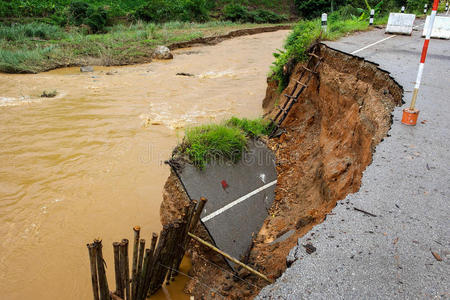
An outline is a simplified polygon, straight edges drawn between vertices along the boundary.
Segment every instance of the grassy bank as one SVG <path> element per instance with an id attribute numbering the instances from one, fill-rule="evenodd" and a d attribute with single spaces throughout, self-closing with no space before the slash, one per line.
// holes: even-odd
<path id="1" fill-rule="evenodd" d="M 235 30 L 242 29 L 275 26 L 271 24 L 244 24 L 227 21 L 216 21 L 197 24 L 186 22 L 172 22 L 161 24 L 138 22 L 128 25 L 119 24 L 112 27 L 104 34 L 86 34 L 81 27 L 75 27 L 65 30 L 58 26 L 41 23 L 19 24 L 10 26 L 0 25 L 0 71 L 12 73 L 35 73 L 66 66 L 90 64 L 101 65 L 121 65 L 145 62 L 149 61 L 153 49 L 158 45 L 169 45 L 173 43 L 189 41 L 197 38 L 222 35 Z"/>
<path id="2" fill-rule="evenodd" d="M 287 86 L 290 74 L 283 72 L 283 67 L 289 63 L 293 64 L 305 61 L 308 57 L 307 50 L 312 43 L 320 38 L 323 40 L 335 40 L 352 32 L 370 30 L 368 18 L 358 18 L 350 14 L 343 10 L 341 10 L 329 15 L 328 20 L 328 28 L 326 33 L 322 33 L 321 22 L 319 18 L 311 20 L 302 20 L 294 27 L 292 32 L 287 38 L 284 46 L 284 50 L 274 53 L 275 59 L 269 75 L 274 80 L 278 81 L 280 92 Z M 374 25 L 386 24 L 388 19 L 388 15 L 379 15 L 375 17 Z"/>
<path id="3" fill-rule="evenodd" d="M 245 149 L 249 138 L 253 138 L 270 134 L 272 127 L 268 121 L 261 119 L 240 119 L 232 116 L 232 118 L 220 124 L 209 124 L 186 129 L 183 141 L 175 150 L 174 156 L 179 157 L 183 157 L 202 170 L 209 161 L 216 160 L 236 162 L 240 160 Z"/>

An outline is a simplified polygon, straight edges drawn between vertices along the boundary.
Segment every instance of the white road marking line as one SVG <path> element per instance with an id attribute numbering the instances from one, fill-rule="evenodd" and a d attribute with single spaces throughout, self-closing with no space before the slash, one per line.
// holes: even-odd
<path id="1" fill-rule="evenodd" d="M 364 47 L 360 49 L 356 50 L 350 53 L 353 55 L 357 53 L 373 46 L 380 43 L 392 38 L 396 37 L 396 35 L 392 35 L 388 37 L 371 44 Z"/>
<path id="2" fill-rule="evenodd" d="M 364 47 L 360 49 L 354 51 L 349 54 L 351 54 L 353 55 L 359 52 L 369 48 L 377 44 L 385 41 L 392 38 L 398 36 L 396 35 L 392 35 L 388 37 L 371 44 Z M 424 24 L 420 24 L 413 27 L 415 29 L 416 29 L 420 27 L 424 26 Z"/>
<path id="3" fill-rule="evenodd" d="M 205 222 L 217 216 L 236 205 L 244 201 L 254 195 L 276 184 L 278 180 L 275 180 L 271 182 L 247 194 L 228 204 L 212 213 L 201 219 L 202 222 Z"/>

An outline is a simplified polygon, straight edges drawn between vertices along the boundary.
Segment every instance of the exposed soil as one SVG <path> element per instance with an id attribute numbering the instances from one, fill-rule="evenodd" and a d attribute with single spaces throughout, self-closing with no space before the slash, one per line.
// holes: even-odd
<path id="1" fill-rule="evenodd" d="M 321 55 L 325 58 L 318 70 L 318 75 L 314 77 L 290 112 L 283 124 L 285 131 L 281 136 L 267 141 L 268 146 L 273 150 L 277 158 L 278 183 L 275 192 L 274 204 L 259 233 L 254 239 L 254 244 L 248 259 L 249 264 L 272 279 L 279 277 L 286 268 L 286 257 L 292 247 L 296 245 L 298 239 L 316 224 L 320 223 L 333 208 L 338 200 L 344 199 L 348 194 L 359 190 L 364 169 L 371 163 L 374 150 L 387 134 L 392 122 L 392 112 L 395 106 L 401 105 L 403 89 L 384 71 L 379 69 L 377 65 L 321 45 Z M 204 258 L 210 260 L 226 269 L 226 265 L 221 258 L 197 245 L 192 245 L 190 251 L 193 266 L 191 273 L 196 279 L 189 282 L 186 291 L 201 299 L 215 299 L 222 295 L 232 299 L 251 298 L 267 283 L 243 270 L 238 275 L 246 280 L 233 279 L 230 274 L 206 262 Z M 184 191 L 176 176 L 172 174 L 166 183 L 163 203 L 161 207 L 161 219 L 164 224 L 176 216 L 183 203 L 188 200 Z M 266 97 L 262 103 L 268 117 L 277 111 L 275 105 L 286 100 L 276 92 L 277 82 L 269 80 Z M 295 232 L 283 241 L 274 242 L 278 237 L 291 230 Z M 294 67 L 291 79 L 299 78 L 301 64 Z M 280 95 L 289 94 L 295 83 L 292 79 L 290 84 Z M 197 232 L 205 237 L 206 232 Z M 208 287 L 216 289 L 212 291 Z"/>

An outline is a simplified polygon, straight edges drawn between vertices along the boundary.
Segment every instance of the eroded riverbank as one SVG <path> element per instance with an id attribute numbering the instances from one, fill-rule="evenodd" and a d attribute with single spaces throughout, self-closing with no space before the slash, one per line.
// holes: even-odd
<path id="1" fill-rule="evenodd" d="M 146 234 L 160 229 L 159 212 L 163 186 L 170 170 L 161 162 L 168 158 L 173 147 L 178 141 L 184 126 L 219 120 L 234 115 L 253 118 L 262 114 L 261 103 L 265 93 L 267 72 L 273 60 L 272 52 L 281 47 L 288 31 L 278 31 L 232 39 L 210 47 L 197 47 L 176 51 L 174 60 L 127 67 L 99 68 L 93 73 L 79 73 L 78 68 L 61 69 L 36 75 L 0 75 L 0 164 L 2 211 L 0 215 L 0 232 L 4 238 L 0 244 L 1 258 L 0 287 L 6 299 L 57 299 L 64 295 L 65 299 L 86 299 L 91 297 L 86 242 L 100 236 L 106 245 L 128 235 L 133 225 L 140 224 Z M 45 99 L 39 97 L 43 90 L 54 90 L 59 92 L 57 98 Z M 105 247 L 106 260 L 111 261 L 112 249 Z M 195 77 L 175 76 L 179 72 L 191 72 Z"/>

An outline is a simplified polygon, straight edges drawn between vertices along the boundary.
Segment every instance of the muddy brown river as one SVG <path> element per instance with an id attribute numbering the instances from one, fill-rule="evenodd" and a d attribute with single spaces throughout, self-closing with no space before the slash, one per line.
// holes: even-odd
<path id="1" fill-rule="evenodd" d="M 0 290 L 2 299 L 92 299 L 92 293 L 86 244 L 96 238 L 102 238 L 107 263 L 110 288 L 114 288 L 111 243 L 125 237 L 132 240 L 132 226 L 141 225 L 143 238 L 149 241 L 151 232 L 160 230 L 159 208 L 162 197 L 162 189 L 170 169 L 162 162 L 170 156 L 171 150 L 182 137 L 184 127 L 219 120 L 235 115 L 242 117 L 256 117 L 262 113 L 261 104 L 265 94 L 267 73 L 273 60 L 272 52 L 281 47 L 288 31 L 278 31 L 228 40 L 214 46 L 195 47 L 176 51 L 173 60 L 148 64 L 122 67 L 96 67 L 94 73 L 80 73 L 78 68 L 61 69 L 35 75 L 0 75 L 0 237 Z M 183 282 L 179 275 L 176 284 L 152 298 L 159 299 L 180 299 Z M 57 90 L 58 94 L 55 98 L 39 98 L 43 90 Z M 175 76 L 179 72 L 192 73 L 193 77 Z"/>

